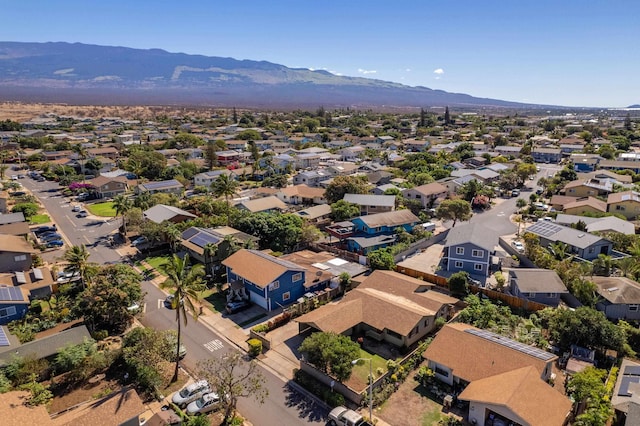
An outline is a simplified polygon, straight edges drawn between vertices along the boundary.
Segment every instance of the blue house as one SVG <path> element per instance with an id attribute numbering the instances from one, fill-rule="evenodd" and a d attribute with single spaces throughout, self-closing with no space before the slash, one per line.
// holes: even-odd
<path id="1" fill-rule="evenodd" d="M 365 234 L 369 236 L 385 234 L 394 234 L 399 226 L 409 233 L 421 220 L 407 209 L 367 215 L 358 217 L 352 220 L 354 227 L 354 232 L 358 234 Z"/>
<path id="2" fill-rule="evenodd" d="M 227 269 L 227 282 L 236 298 L 247 299 L 269 311 L 292 303 L 309 291 L 316 290 L 312 288 L 305 288 L 306 269 L 292 262 L 278 258 L 257 250 L 242 249 L 225 259 L 222 263 Z"/>
<path id="3" fill-rule="evenodd" d="M 5 325 L 14 320 L 20 319 L 24 317 L 29 307 L 30 301 L 24 294 L 20 288 L 16 287 L 1 286 L 0 289 L 0 325 Z"/>
<path id="4" fill-rule="evenodd" d="M 478 223 L 469 223 L 452 228 L 448 233 L 444 248 L 445 252 L 444 256 L 447 264 L 447 270 L 455 272 L 464 271 L 475 275 L 486 276 L 490 275 L 491 259 L 498 241 L 496 232 Z"/>

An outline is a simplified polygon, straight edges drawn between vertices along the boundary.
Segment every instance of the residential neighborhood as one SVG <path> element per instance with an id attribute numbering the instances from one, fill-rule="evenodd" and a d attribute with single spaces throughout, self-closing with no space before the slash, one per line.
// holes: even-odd
<path id="1" fill-rule="evenodd" d="M 640 425 L 640 358 L 640 119 L 624 112 L 515 115 L 490 115 L 444 108 L 396 114 L 348 109 L 286 112 L 204 108 L 174 112 L 154 110 L 146 117 L 46 113 L 28 120 L 0 122 L 1 165 L 0 222 L 0 411 L 27 424 L 98 424 L 95 419 L 112 417 L 115 424 L 337 424 L 329 412 L 343 406 L 358 413 L 360 425 Z M 237 377 L 239 385 L 230 387 L 223 374 Z M 127 400 L 120 412 L 115 399 Z"/>

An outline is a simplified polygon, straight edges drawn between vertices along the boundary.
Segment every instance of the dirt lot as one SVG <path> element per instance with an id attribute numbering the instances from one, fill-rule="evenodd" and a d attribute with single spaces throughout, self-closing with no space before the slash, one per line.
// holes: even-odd
<path id="1" fill-rule="evenodd" d="M 449 413 L 444 411 L 440 404 L 428 398 L 423 387 L 413 379 L 413 373 L 407 379 L 382 407 L 376 414 L 380 418 L 391 425 L 416 426 L 430 426 L 437 425 L 440 419 L 445 419 Z"/>

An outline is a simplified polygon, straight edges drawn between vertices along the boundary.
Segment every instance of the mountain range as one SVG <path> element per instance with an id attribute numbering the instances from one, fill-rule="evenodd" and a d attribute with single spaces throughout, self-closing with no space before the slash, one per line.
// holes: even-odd
<path id="1" fill-rule="evenodd" d="M 285 108 L 326 107 L 384 108 L 389 109 L 443 106 L 478 108 L 535 108 L 540 106 L 484 98 L 421 87 L 415 87 L 374 79 L 340 76 L 325 71 L 294 68 L 268 62 L 167 52 L 159 49 L 139 49 L 59 42 L 38 43 L 0 42 L 0 100 L 48 102 L 60 102 L 76 104 L 160 104 Z"/>

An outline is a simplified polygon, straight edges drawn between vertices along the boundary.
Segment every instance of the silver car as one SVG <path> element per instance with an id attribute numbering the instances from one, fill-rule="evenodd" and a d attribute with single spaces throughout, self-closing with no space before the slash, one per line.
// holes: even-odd
<path id="1" fill-rule="evenodd" d="M 172 400 L 173 403 L 181 407 L 183 407 L 195 400 L 206 394 L 211 392 L 208 382 L 205 380 L 200 380 L 185 387 L 173 395 Z"/>
<path id="2" fill-rule="evenodd" d="M 194 401 L 189 404 L 186 409 L 187 414 L 194 415 L 200 413 L 206 413 L 214 410 L 218 408 L 220 404 L 220 396 L 216 393 L 208 393 Z"/>

